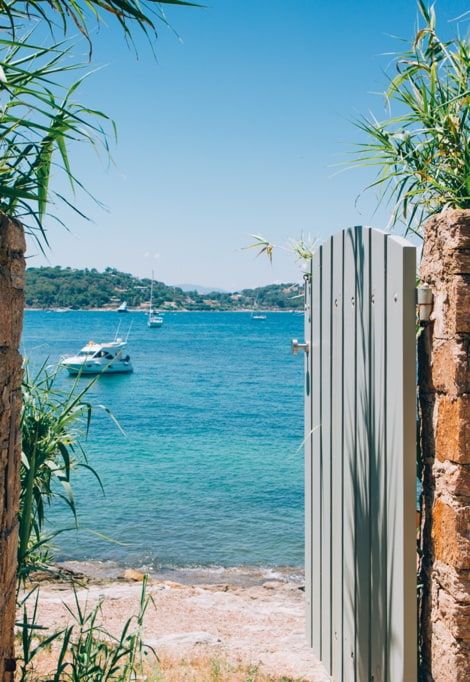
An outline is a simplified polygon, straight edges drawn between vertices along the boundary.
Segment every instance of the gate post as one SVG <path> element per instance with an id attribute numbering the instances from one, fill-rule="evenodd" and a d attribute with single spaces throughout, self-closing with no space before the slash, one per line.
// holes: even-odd
<path id="1" fill-rule="evenodd" d="M 423 458 L 423 504 L 421 581 L 423 590 L 421 612 L 421 654 L 423 679 L 438 682 L 465 682 L 470 668 L 470 370 L 470 210 L 450 210 L 430 219 L 426 224 L 423 257 L 421 265 L 421 279 L 432 288 L 434 295 L 433 324 L 426 328 L 419 341 L 419 392 L 421 415 L 421 447 Z"/>
<path id="2" fill-rule="evenodd" d="M 21 337 L 24 302 L 24 272 L 25 266 L 24 255 L 25 247 L 23 230 L 20 224 L 0 214 L 0 680 L 5 681 L 13 678 L 14 662 L 14 630 L 16 595 L 17 537 L 19 492 L 19 472 L 21 449 L 19 430 L 21 400 L 22 359 L 18 350 Z"/>

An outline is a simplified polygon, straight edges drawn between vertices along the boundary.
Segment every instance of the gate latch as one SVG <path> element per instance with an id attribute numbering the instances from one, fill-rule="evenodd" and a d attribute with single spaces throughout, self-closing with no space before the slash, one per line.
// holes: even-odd
<path id="1" fill-rule="evenodd" d="M 292 339 L 291 344 L 292 354 L 296 355 L 300 350 L 302 350 L 307 353 L 309 352 L 309 342 L 301 343 L 296 339 Z"/>
<path id="2" fill-rule="evenodd" d="M 430 317 L 433 306 L 433 295 L 431 287 L 428 284 L 424 283 L 417 288 L 417 295 L 418 319 L 421 326 L 424 326 L 430 322 Z"/>

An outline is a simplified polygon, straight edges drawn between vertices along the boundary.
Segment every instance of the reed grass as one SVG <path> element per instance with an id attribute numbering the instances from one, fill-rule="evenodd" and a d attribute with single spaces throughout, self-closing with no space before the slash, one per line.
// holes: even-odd
<path id="1" fill-rule="evenodd" d="M 51 634 L 46 634 L 38 622 L 38 609 L 39 591 L 34 590 L 26 595 L 22 603 L 23 618 L 17 625 L 21 640 L 17 681 L 25 682 L 131 682 L 131 680 L 144 679 L 144 667 L 150 654 L 157 661 L 156 655 L 152 648 L 145 645 L 143 638 L 143 625 L 146 612 L 153 600 L 147 593 L 147 578 L 143 582 L 138 612 L 126 621 L 119 636 L 115 637 L 100 623 L 101 603 L 90 609 L 80 603 L 77 592 L 74 592 L 75 599 L 74 608 L 66 607 L 73 623 Z M 40 673 L 40 667 L 46 670 Z"/>
<path id="2" fill-rule="evenodd" d="M 82 387 L 78 377 L 67 392 L 57 386 L 62 369 L 42 367 L 35 373 L 31 373 L 26 363 L 22 389 L 23 397 L 23 406 L 20 424 L 22 439 L 22 457 L 20 473 L 19 539 L 18 560 L 18 574 L 23 580 L 30 572 L 39 568 L 46 568 L 52 560 L 49 548 L 51 542 L 57 534 L 69 528 L 63 528 L 50 533 L 45 530 L 48 509 L 54 501 L 62 500 L 71 512 L 72 528 L 77 527 L 78 521 L 72 482 L 74 472 L 83 469 L 92 474 L 103 492 L 103 488 L 98 474 L 90 464 L 84 447 L 94 410 L 103 410 L 120 427 L 114 417 L 104 405 L 91 403 L 87 396 L 97 378 Z"/>
<path id="3" fill-rule="evenodd" d="M 384 96 L 390 117 L 380 122 L 373 116 L 359 118 L 355 125 L 365 134 L 365 141 L 358 144 L 354 162 L 356 166 L 378 168 L 377 176 L 367 189 L 375 188 L 379 189 L 379 200 L 392 205 L 391 225 L 404 224 L 406 232 L 411 231 L 419 234 L 423 223 L 426 218 L 447 208 L 470 208 L 470 139 L 469 110 L 470 40 L 457 36 L 447 41 L 438 36 L 435 5 L 428 7 L 423 0 L 417 0 L 421 23 L 408 50 L 395 56 L 394 62 L 396 73 L 390 80 Z"/>
<path id="4" fill-rule="evenodd" d="M 84 64 L 73 60 L 74 42 L 66 40 L 50 42 L 46 47 L 34 41 L 34 30 L 24 30 L 21 35 L 4 32 L 0 40 L 0 96 L 3 104 L 0 113 L 0 211 L 23 222 L 26 229 L 41 242 L 48 243 L 44 223 L 49 205 L 62 204 L 84 217 L 83 213 L 77 208 L 75 193 L 84 187 L 73 171 L 69 152 L 72 145 L 85 143 L 108 153 L 108 136 L 113 124 L 108 116 L 77 101 L 77 94 L 87 75 Z M 52 174 L 63 175 L 72 192 L 69 198 L 61 191 L 53 191 L 51 187 Z"/>

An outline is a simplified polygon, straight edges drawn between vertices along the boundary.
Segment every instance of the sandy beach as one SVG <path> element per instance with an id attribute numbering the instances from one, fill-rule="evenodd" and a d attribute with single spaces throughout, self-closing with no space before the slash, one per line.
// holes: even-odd
<path id="1" fill-rule="evenodd" d="M 281 574 L 275 579 L 262 581 L 261 575 L 249 585 L 246 580 L 229 579 L 235 575 L 223 571 L 218 583 L 213 579 L 205 584 L 190 584 L 154 577 L 149 578 L 148 593 L 155 603 L 149 607 L 145 624 L 145 642 L 155 649 L 165 669 L 173 673 L 161 679 L 168 680 L 196 680 L 213 679 L 200 670 L 202 660 L 213 668 L 215 664 L 226 672 L 215 679 L 228 680 L 248 679 L 235 672 L 241 669 L 254 671 L 263 678 L 254 677 L 249 679 L 299 680 L 307 682 L 327 682 L 328 678 L 306 644 L 304 633 L 304 590 L 298 580 L 291 580 Z M 77 593 L 81 603 L 91 607 L 101 600 L 103 622 L 109 632 L 117 635 L 130 615 L 137 612 L 141 589 L 142 572 L 129 569 L 110 579 L 91 576 L 86 566 L 78 575 L 79 583 Z M 73 606 L 74 597 L 71 583 L 61 580 L 41 580 L 39 622 L 52 629 L 57 629 L 72 620 L 64 605 Z"/>

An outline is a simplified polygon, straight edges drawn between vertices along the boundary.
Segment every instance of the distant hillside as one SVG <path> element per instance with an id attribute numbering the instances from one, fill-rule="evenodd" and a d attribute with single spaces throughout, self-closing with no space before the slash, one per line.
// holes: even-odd
<path id="1" fill-rule="evenodd" d="M 201 285 L 193 284 L 181 283 L 177 283 L 179 284 L 171 285 L 181 289 L 186 292 L 190 291 L 191 292 L 196 291 L 197 293 L 205 295 L 213 292 L 220 293 L 227 293 L 227 290 L 222 289 L 217 287 L 209 287 Z"/>
<path id="2" fill-rule="evenodd" d="M 129 308 L 144 309 L 148 307 L 151 283 L 150 279 L 141 279 L 108 267 L 103 273 L 93 269 L 80 270 L 58 267 L 28 268 L 26 272 L 26 306 L 34 308 L 49 308 L 64 307 L 77 309 L 106 308 L 114 309 L 123 301 L 127 301 Z M 301 309 L 303 304 L 301 286 L 297 284 L 277 284 L 233 293 L 217 292 L 202 294 L 195 291 L 187 292 L 178 287 L 168 286 L 161 282 L 154 282 L 154 307 L 164 310 L 239 310 L 253 308 L 255 300 L 257 308 L 272 310 L 284 310 Z"/>

